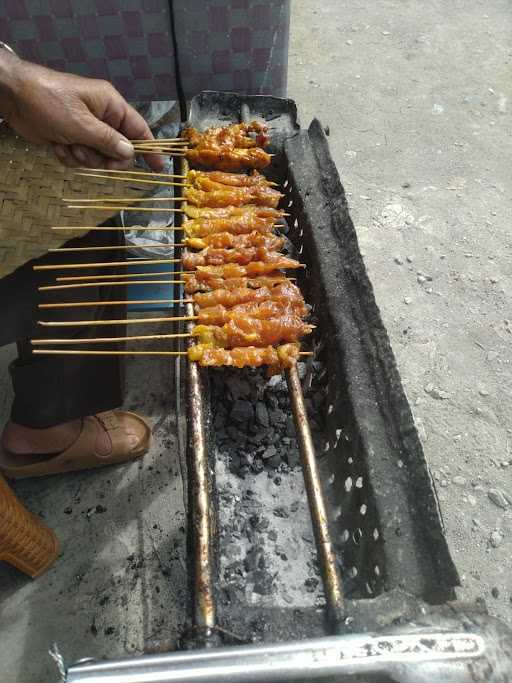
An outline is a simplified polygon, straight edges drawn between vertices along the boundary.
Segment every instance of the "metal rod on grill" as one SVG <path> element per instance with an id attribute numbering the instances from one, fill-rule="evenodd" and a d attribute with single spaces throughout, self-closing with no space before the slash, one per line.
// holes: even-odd
<path id="1" fill-rule="evenodd" d="M 216 623 L 216 610 L 213 583 L 214 560 L 212 549 L 213 545 L 212 541 L 213 537 L 211 506 L 211 481 L 205 429 L 205 416 L 202 385 L 198 363 L 187 363 L 187 390 L 188 394 L 187 409 L 187 423 L 189 432 L 187 452 L 191 494 L 191 514 L 192 526 L 191 530 L 194 549 L 194 580 L 195 592 L 194 619 L 195 625 L 206 639 L 212 636 Z M 186 304 L 186 316 L 194 316 L 194 308 L 192 304 Z"/>
<path id="2" fill-rule="evenodd" d="M 313 526 L 319 562 L 321 569 L 329 622 L 333 632 L 336 632 L 344 619 L 344 599 L 341 578 L 337 564 L 337 560 L 330 536 L 327 515 L 311 432 L 308 419 L 298 371 L 296 366 L 286 370 L 286 378 L 289 391 L 298 442 L 302 463 L 303 472 Z"/>
<path id="3" fill-rule="evenodd" d="M 215 629 L 217 620 L 214 587 L 214 558 L 215 516 L 212 512 L 211 496 L 212 488 L 212 477 L 210 469 L 205 426 L 206 415 L 203 397 L 204 393 L 200 369 L 197 363 L 187 363 L 187 381 L 186 385 L 187 397 L 187 431 L 188 435 L 187 462 L 189 481 L 190 530 L 194 551 L 193 559 L 194 575 L 194 625 L 205 645 L 212 646 L 216 636 Z M 187 303 L 185 307 L 185 316 L 190 317 L 195 316 L 193 303 Z M 182 160 L 181 167 L 183 175 L 188 175 L 189 168 L 187 160 Z M 187 331 L 192 332 L 194 323 L 190 322 L 187 326 Z M 183 210 L 186 204 L 184 201 L 179 207 Z M 189 345 L 194 342 L 191 338 Z"/>

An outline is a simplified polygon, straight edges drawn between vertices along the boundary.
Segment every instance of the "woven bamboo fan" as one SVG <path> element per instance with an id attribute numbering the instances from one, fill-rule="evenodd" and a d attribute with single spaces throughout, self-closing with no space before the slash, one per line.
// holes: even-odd
<path id="1" fill-rule="evenodd" d="M 71 169 L 66 169 L 55 158 L 51 148 L 29 144 L 3 126 L 0 131 L 0 277 L 5 276 L 24 263 L 47 252 L 49 248 L 59 247 L 66 241 L 77 235 L 84 235 L 83 231 L 66 231 L 58 232 L 51 230 L 52 226 L 97 225 L 118 211 L 102 212 L 86 210 L 78 211 L 67 208 L 61 198 L 66 196 L 133 197 L 143 193 L 124 183 L 76 176 Z"/>

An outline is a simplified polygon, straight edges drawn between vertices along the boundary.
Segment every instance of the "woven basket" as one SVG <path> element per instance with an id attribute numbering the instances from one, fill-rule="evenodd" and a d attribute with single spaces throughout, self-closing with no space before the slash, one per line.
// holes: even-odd
<path id="1" fill-rule="evenodd" d="M 6 561 L 30 576 L 34 578 L 47 570 L 59 555 L 59 546 L 55 534 L 36 517 L 24 508 L 1 475 L 0 476 L 0 561 Z"/>
<path id="2" fill-rule="evenodd" d="M 77 176 L 72 169 L 65 168 L 56 160 L 50 148 L 27 143 L 2 126 L 0 134 L 0 278 L 5 276 L 30 259 L 40 256 L 75 236 L 84 234 L 83 231 L 53 231 L 50 227 L 59 225 L 74 226 L 93 226 L 98 225 L 116 212 L 67 209 L 62 197 L 92 198 L 129 197 L 141 194 L 123 182 L 109 182 L 99 179 Z"/>

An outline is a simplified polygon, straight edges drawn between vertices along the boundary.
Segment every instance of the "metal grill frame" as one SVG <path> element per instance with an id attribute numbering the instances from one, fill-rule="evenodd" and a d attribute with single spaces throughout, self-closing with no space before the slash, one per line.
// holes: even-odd
<path id="1" fill-rule="evenodd" d="M 264 118 L 270 125 L 275 154 L 274 178 L 286 186 L 290 228 L 288 236 L 298 246 L 303 241 L 302 259 L 308 265 L 301 284 L 318 322 L 318 358 L 324 365 L 325 406 L 323 420 L 327 447 L 315 458 L 308 443 L 308 429 L 297 373 L 288 373 L 287 380 L 295 416 L 312 516 L 315 523 L 315 500 L 327 512 L 322 534 L 314 523 L 319 559 L 323 573 L 329 631 L 339 635 L 325 639 L 247 647 L 218 648 L 220 628 L 215 607 L 215 520 L 211 513 L 215 493 L 208 451 L 208 399 L 204 373 L 191 363 L 188 367 L 188 472 L 191 484 L 190 498 L 193 586 L 192 618 L 195 626 L 189 644 L 204 650 L 101 663 L 86 662 L 67 669 L 66 683 L 108 683 L 228 681 L 250 683 L 260 681 L 301 681 L 334 676 L 336 680 L 396 680 L 497 681 L 512 670 L 512 648 L 507 628 L 473 607 L 450 603 L 459 580 L 446 543 L 434 488 L 387 336 L 358 247 L 345 196 L 320 123 L 314 120 L 308 131 L 299 130 L 294 102 L 265 97 L 247 98 L 221 93 L 204 93 L 193 101 L 189 124 L 199 128 L 250 118 Z M 331 603 L 326 545 L 336 551 L 348 600 Z"/>

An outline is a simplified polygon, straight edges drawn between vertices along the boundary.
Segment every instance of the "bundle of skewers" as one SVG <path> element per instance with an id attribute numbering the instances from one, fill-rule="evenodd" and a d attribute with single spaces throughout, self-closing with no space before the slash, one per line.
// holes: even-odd
<path id="1" fill-rule="evenodd" d="M 164 227 L 160 230 L 173 230 L 182 236 L 179 242 L 175 236 L 174 247 L 182 249 L 181 258 L 136 260 L 135 264 L 150 265 L 181 263 L 182 270 L 174 272 L 171 280 L 138 280 L 145 273 L 86 276 L 62 276 L 57 278 L 57 284 L 40 287 L 42 291 L 59 289 L 164 282 L 184 285 L 185 298 L 171 301 L 194 306 L 186 316 L 116 320 L 62 322 L 40 322 L 45 326 L 136 324 L 189 321 L 190 327 L 187 334 L 143 335 L 119 338 L 105 337 L 85 340 L 93 344 L 119 341 L 164 340 L 189 337 L 188 359 L 203 366 L 270 367 L 271 373 L 292 366 L 300 355 L 300 340 L 314 329 L 306 321 L 309 311 L 299 288 L 285 273 L 302 267 L 301 263 L 281 253 L 286 240 L 277 231 L 287 215 L 278 208 L 284 195 L 259 171 L 271 165 L 272 157 L 263 149 L 268 143 L 266 126 L 256 122 L 211 129 L 202 134 L 191 128 L 185 130 L 182 138 L 172 140 L 136 141 L 136 151 L 182 156 L 186 158 L 184 174 L 156 174 L 139 171 L 120 172 L 97 169 L 79 172 L 83 174 L 120 179 L 134 183 L 180 187 L 180 196 L 169 198 L 126 200 L 131 203 L 150 201 L 180 202 L 180 206 L 158 209 L 183 214 L 183 223 L 178 227 Z M 111 261 L 109 262 L 37 266 L 38 270 L 123 267 L 135 261 Z M 94 198 L 69 206 L 79 208 L 141 210 L 140 206 L 126 205 L 116 198 L 100 205 Z M 174 355 L 181 352 L 81 351 L 36 348 L 35 353 L 139 354 Z M 33 340 L 35 348 L 44 344 L 59 345 L 79 343 L 76 339 Z M 68 303 L 41 304 L 40 308 L 55 308 L 73 305 Z M 117 249 L 120 247 L 87 247 L 91 250 Z M 168 272 L 151 272 L 152 276 L 170 276 Z M 86 301 L 75 304 L 81 306 L 100 304 Z M 198 168 L 189 170 L 188 162 Z M 78 246 L 67 251 L 80 251 Z"/>

